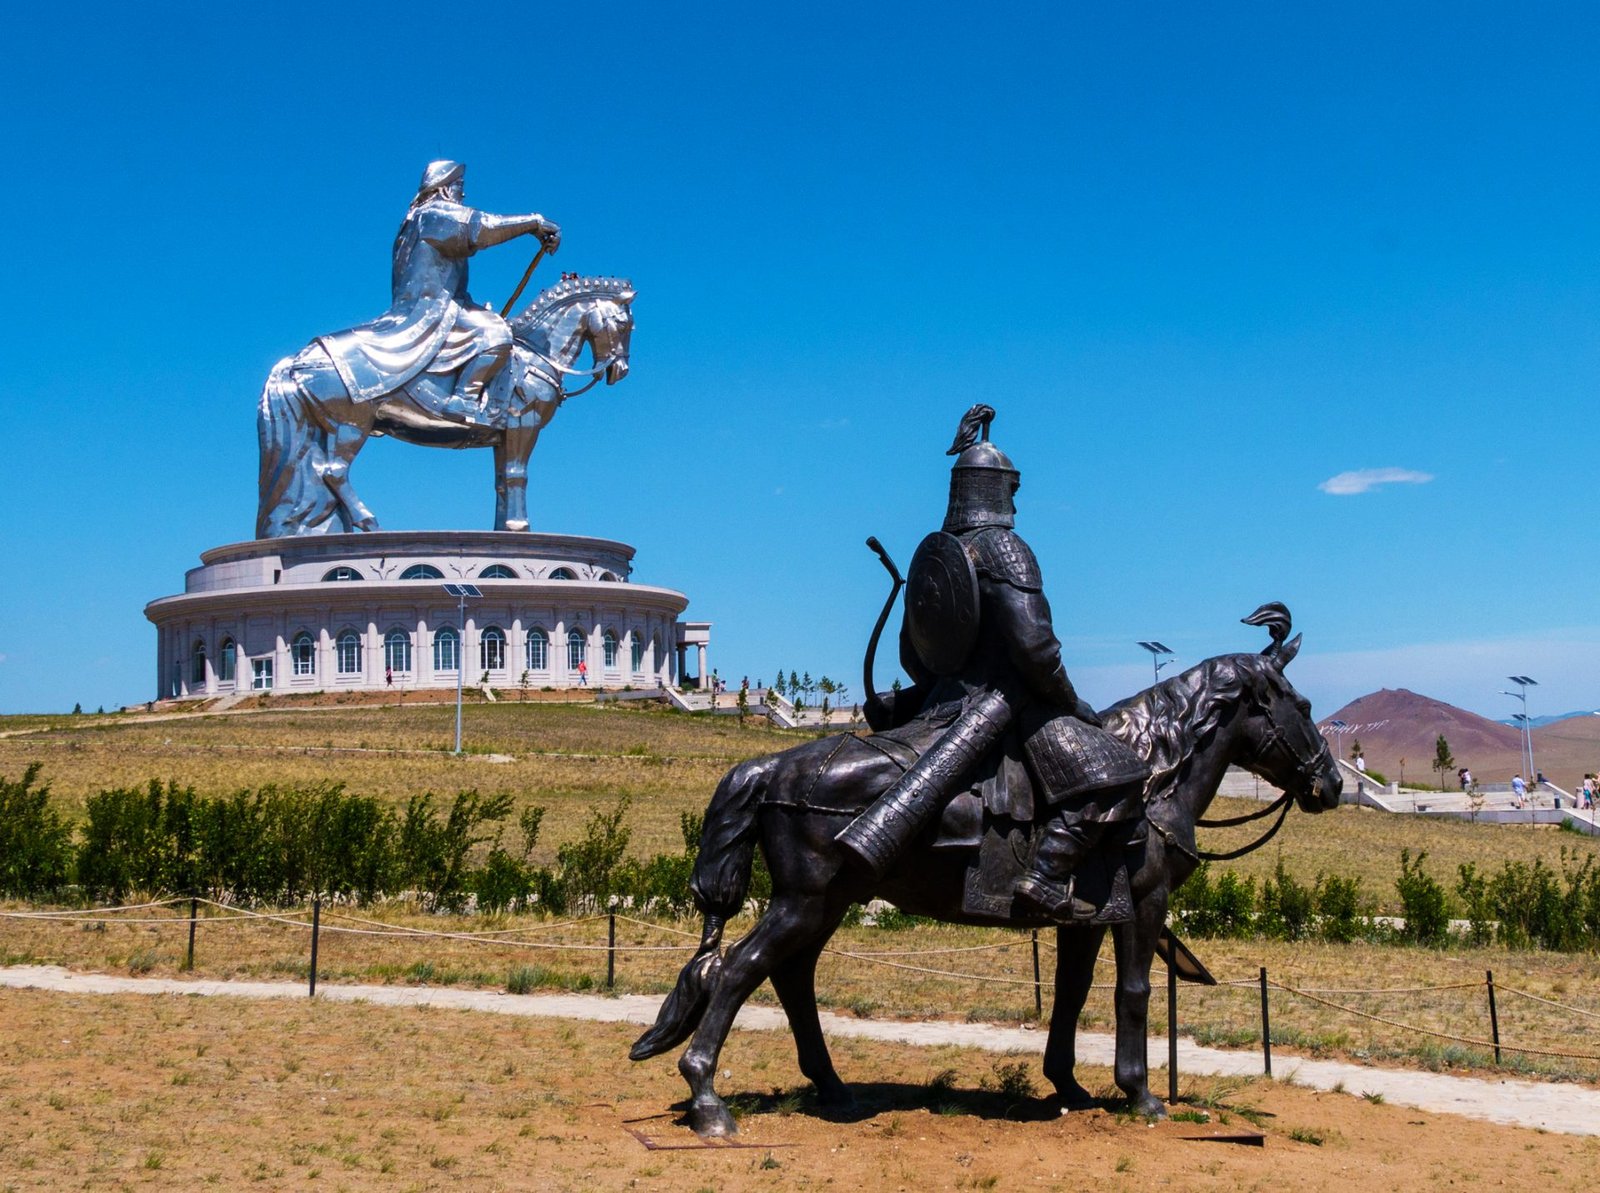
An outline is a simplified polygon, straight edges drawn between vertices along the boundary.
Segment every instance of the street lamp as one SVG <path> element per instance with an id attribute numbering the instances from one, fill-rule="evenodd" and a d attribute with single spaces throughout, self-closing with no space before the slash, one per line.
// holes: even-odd
<path id="1" fill-rule="evenodd" d="M 1502 694 L 1518 698 L 1522 704 L 1522 712 L 1520 722 L 1523 738 L 1523 756 L 1526 768 L 1525 777 L 1528 783 L 1533 784 L 1535 773 L 1530 720 L 1527 713 L 1526 691 L 1529 686 L 1538 686 L 1537 681 L 1525 675 L 1508 676 L 1511 683 L 1518 685 L 1519 691 L 1515 692 L 1500 690 Z"/>
<path id="2" fill-rule="evenodd" d="M 1155 680 L 1159 682 L 1160 671 L 1175 661 L 1175 652 L 1161 642 L 1155 640 L 1141 641 L 1136 644 L 1151 653 Z M 1172 656 L 1162 661 L 1161 655 Z"/>
<path id="3" fill-rule="evenodd" d="M 1335 747 L 1333 752 L 1335 757 L 1342 759 L 1342 736 L 1353 728 L 1347 722 L 1341 719 L 1333 719 L 1327 723 L 1328 727 L 1335 735 Z"/>
<path id="4" fill-rule="evenodd" d="M 481 598 L 482 592 L 478 587 L 468 584 L 445 583 L 442 587 L 447 594 L 458 598 L 458 618 L 459 626 L 456 663 L 458 673 L 454 754 L 458 756 L 462 753 L 462 703 L 466 640 L 465 627 L 465 600 Z"/>

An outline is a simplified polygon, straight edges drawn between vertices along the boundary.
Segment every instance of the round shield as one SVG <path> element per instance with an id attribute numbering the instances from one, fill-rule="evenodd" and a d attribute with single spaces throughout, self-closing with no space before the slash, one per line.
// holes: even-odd
<path id="1" fill-rule="evenodd" d="M 974 567 L 961 541 L 948 533 L 936 532 L 923 539 L 911 561 L 906 588 L 906 629 L 913 647 L 923 664 L 937 676 L 956 674 L 970 655 L 977 635 L 979 616 L 978 582 Z"/>

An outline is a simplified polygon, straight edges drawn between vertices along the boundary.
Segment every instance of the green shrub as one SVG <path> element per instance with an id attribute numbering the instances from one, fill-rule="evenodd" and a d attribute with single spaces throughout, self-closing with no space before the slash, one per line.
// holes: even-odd
<path id="1" fill-rule="evenodd" d="M 1337 943 L 1348 943 L 1360 938 L 1370 937 L 1373 933 L 1372 907 L 1361 895 L 1359 878 L 1318 875 L 1312 895 L 1316 914 L 1317 933 L 1322 939 Z"/>
<path id="2" fill-rule="evenodd" d="M 0 776 L 0 894 L 25 897 L 53 893 L 67 884 L 72 869 L 71 829 L 49 804 L 49 785 L 34 787 L 43 765 L 36 762 L 29 765 L 18 782 Z"/>
<path id="3" fill-rule="evenodd" d="M 1448 895 L 1443 886 L 1423 871 L 1422 864 L 1426 857 L 1426 851 L 1419 852 L 1414 862 L 1408 849 L 1401 849 L 1401 877 L 1395 881 L 1405 921 L 1399 935 L 1412 942 L 1433 947 L 1442 947 L 1448 943 L 1450 911 Z"/>
<path id="4" fill-rule="evenodd" d="M 595 909 L 605 906 L 611 895 L 618 893 L 617 872 L 631 837 L 631 830 L 622 824 L 631 801 L 623 796 L 610 811 L 597 810 L 592 813 L 579 840 L 561 846 L 557 852 L 562 903 L 569 908 L 587 907 Z"/>
<path id="5" fill-rule="evenodd" d="M 1288 874 L 1280 855 L 1273 874 L 1266 879 L 1261 887 L 1257 927 L 1260 932 L 1270 937 L 1292 941 L 1304 940 L 1310 933 L 1313 920 L 1313 891 L 1299 883 Z"/>
<path id="6" fill-rule="evenodd" d="M 1187 931 L 1197 936 L 1223 939 L 1249 937 L 1255 925 L 1256 890 L 1254 878 L 1242 879 L 1233 871 L 1225 870 L 1213 881 L 1209 863 L 1201 863 L 1172 896 L 1172 910 Z"/>

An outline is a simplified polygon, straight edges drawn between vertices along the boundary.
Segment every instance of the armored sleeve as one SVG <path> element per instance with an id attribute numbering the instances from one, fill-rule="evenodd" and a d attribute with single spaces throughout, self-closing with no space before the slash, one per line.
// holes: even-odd
<path id="1" fill-rule="evenodd" d="M 475 250 L 478 215 L 476 211 L 460 205 L 445 203 L 430 203 L 417 214 L 419 235 L 444 256 L 458 258 L 470 256 Z"/>
<path id="2" fill-rule="evenodd" d="M 1076 712 L 1079 703 L 1077 694 L 1062 664 L 1060 643 L 1054 633 L 1049 604 L 1042 592 L 1024 590 L 990 578 L 982 581 L 987 613 L 992 612 L 1016 671 L 1033 694 L 1049 704 Z"/>

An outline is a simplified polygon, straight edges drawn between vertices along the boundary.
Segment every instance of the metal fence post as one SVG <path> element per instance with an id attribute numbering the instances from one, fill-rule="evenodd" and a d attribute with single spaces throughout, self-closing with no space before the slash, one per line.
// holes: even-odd
<path id="1" fill-rule="evenodd" d="M 613 989 L 615 981 L 616 933 L 616 916 L 614 910 L 608 913 L 608 939 L 606 989 Z"/>
<path id="2" fill-rule="evenodd" d="M 1178 1100 L 1178 1055 L 1177 1032 L 1177 976 L 1174 964 L 1167 964 L 1168 1038 L 1169 1103 L 1175 1104 Z"/>
<path id="3" fill-rule="evenodd" d="M 191 898 L 190 903 L 187 948 L 185 967 L 186 971 L 192 972 L 195 964 L 195 951 L 197 908 L 198 902 L 196 898 Z"/>
<path id="4" fill-rule="evenodd" d="M 1497 1065 L 1502 1061 L 1495 990 L 1492 970 L 1486 970 L 1486 978 L 1489 1010 L 1491 1021 L 1491 1037 L 1493 1041 L 1495 1061 Z"/>
<path id="5" fill-rule="evenodd" d="M 315 998 L 316 988 L 320 923 L 320 897 L 313 900 L 313 916 L 309 981 L 309 997 Z"/>
<path id="6" fill-rule="evenodd" d="M 1267 968 L 1262 965 L 1259 972 L 1262 1036 L 1265 1076 L 1272 1076 L 1270 1037 L 1270 1023 Z"/>
<path id="7" fill-rule="evenodd" d="M 1038 929 L 1032 929 L 1031 936 L 1032 959 L 1036 1017 L 1042 1020 L 1042 981 L 1041 974 Z"/>

